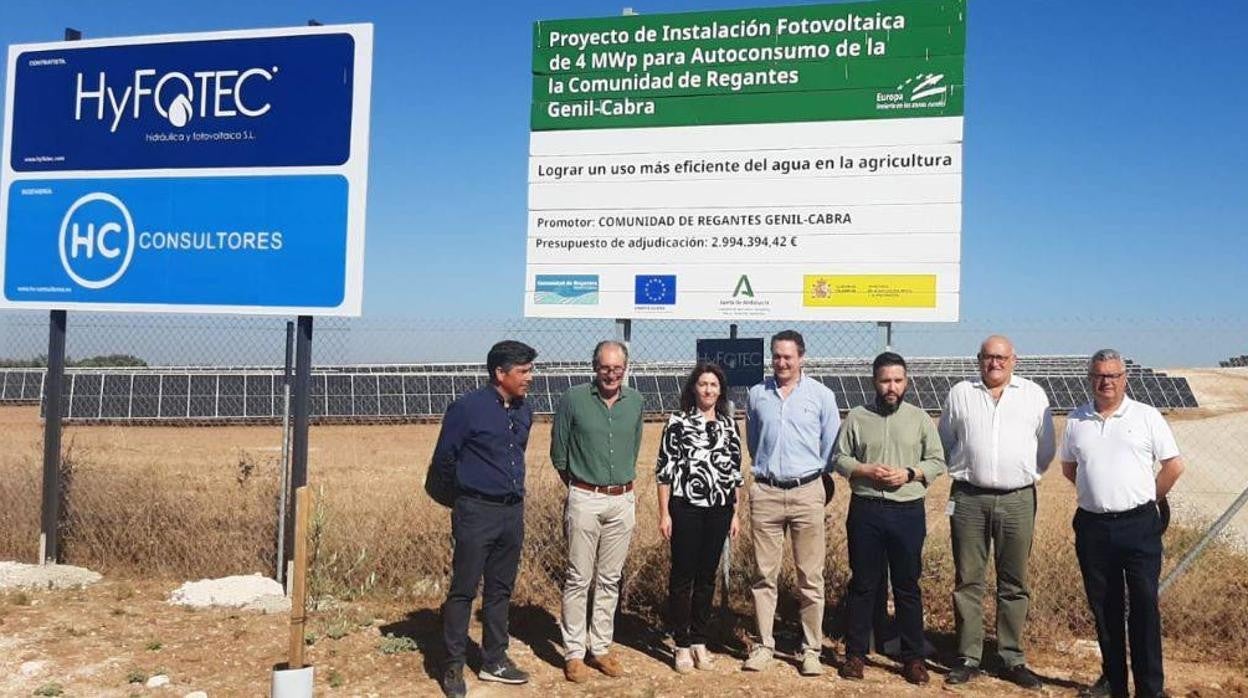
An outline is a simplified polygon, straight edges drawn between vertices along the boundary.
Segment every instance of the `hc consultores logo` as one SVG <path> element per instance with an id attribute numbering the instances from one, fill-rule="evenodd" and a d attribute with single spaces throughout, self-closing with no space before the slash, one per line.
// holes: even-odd
<path id="1" fill-rule="evenodd" d="M 111 194 L 96 192 L 82 196 L 71 205 L 61 223 L 59 235 L 59 257 L 65 272 L 79 286 L 90 289 L 101 289 L 110 286 L 124 275 L 132 260 L 136 244 L 134 223 L 130 213 L 122 202 Z"/>

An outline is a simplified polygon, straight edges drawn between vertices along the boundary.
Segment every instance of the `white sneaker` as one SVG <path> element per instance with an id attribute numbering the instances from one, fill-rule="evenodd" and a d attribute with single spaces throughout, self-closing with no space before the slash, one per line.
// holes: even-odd
<path id="1" fill-rule="evenodd" d="M 818 652 L 806 652 L 803 657 L 799 672 L 803 676 L 821 676 L 825 671 L 820 659 Z"/>
<path id="2" fill-rule="evenodd" d="M 755 646 L 751 651 L 749 656 L 742 666 L 742 670 L 760 672 L 765 670 L 770 667 L 773 662 L 773 650 L 762 644 Z"/>
<path id="3" fill-rule="evenodd" d="M 676 673 L 685 674 L 692 672 L 694 668 L 694 661 L 690 648 L 676 648 L 674 666 Z"/>
<path id="4" fill-rule="evenodd" d="M 694 664 L 698 670 L 709 670 L 713 668 L 714 658 L 707 648 L 705 644 L 694 644 L 691 648 Z"/>

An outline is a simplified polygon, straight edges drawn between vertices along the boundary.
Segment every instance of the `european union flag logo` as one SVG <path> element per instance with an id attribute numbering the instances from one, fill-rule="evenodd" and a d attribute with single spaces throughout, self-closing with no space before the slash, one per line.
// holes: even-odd
<path id="1" fill-rule="evenodd" d="M 676 303 L 676 275 L 635 275 L 635 305 L 667 305 Z"/>

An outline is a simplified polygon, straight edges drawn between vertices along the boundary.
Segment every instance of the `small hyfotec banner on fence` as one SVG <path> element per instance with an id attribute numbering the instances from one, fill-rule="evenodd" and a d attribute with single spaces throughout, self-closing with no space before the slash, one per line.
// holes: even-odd
<path id="1" fill-rule="evenodd" d="M 960 258 L 965 10 L 964 0 L 886 0 L 879 2 L 539 22 L 535 25 L 525 308 L 529 316 L 626 318 L 956 321 L 958 314 Z M 550 288 L 583 280 L 592 279 L 593 293 L 555 295 Z"/>
<path id="2" fill-rule="evenodd" d="M 347 25 L 18 45 L 9 48 L 3 162 L 0 168 L 0 307 L 336 315 L 361 313 L 372 37 L 372 25 Z"/>

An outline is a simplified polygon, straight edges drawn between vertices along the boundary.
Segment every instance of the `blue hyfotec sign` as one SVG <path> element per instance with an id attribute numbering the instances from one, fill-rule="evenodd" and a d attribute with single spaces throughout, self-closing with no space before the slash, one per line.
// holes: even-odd
<path id="1" fill-rule="evenodd" d="M 304 306 L 333 308 L 343 301 L 345 282 L 347 180 L 338 174 L 276 177 L 227 177 L 17 181 L 9 187 L 8 239 L 3 288 L 7 299 L 35 301 L 251 306 Z"/>
<path id="2" fill-rule="evenodd" d="M 724 371 L 727 382 L 730 387 L 755 385 L 763 380 L 764 366 L 767 359 L 764 349 L 764 340 L 760 338 L 739 338 L 737 339 L 697 339 L 696 344 L 697 361 L 716 363 Z"/>
<path id="3" fill-rule="evenodd" d="M 359 316 L 362 307 L 372 43 L 371 24 L 103 39 L 10 46 L 7 52 L 3 152 L 0 158 L 0 308 Z"/>
<path id="4" fill-rule="evenodd" d="M 13 137 L 9 163 L 15 172 L 124 169 L 342 165 L 350 157 L 356 43 L 350 33 L 318 34 L 149 43 L 26 51 L 18 54 L 14 68 Z"/>

